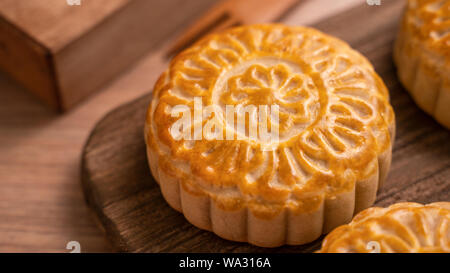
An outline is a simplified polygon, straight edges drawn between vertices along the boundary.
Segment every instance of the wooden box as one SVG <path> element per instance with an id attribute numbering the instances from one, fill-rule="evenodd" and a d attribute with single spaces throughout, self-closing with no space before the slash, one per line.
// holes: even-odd
<path id="1" fill-rule="evenodd" d="M 10 75 L 47 104 L 61 111 L 69 109 L 109 80 L 115 77 L 128 66 L 138 59 L 180 25 L 191 14 L 201 11 L 196 7 L 203 7 L 208 0 L 195 1 L 175 0 L 163 1 L 155 0 L 0 0 L 0 69 Z M 174 9 L 185 9 L 184 16 L 175 16 Z M 187 2 L 191 2 L 188 9 Z"/>

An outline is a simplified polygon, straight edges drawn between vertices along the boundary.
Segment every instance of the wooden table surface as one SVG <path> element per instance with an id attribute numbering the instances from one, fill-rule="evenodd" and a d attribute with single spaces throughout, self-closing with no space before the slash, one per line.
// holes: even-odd
<path id="1" fill-rule="evenodd" d="M 85 203 L 80 186 L 80 156 L 82 148 L 90 131 L 98 120 L 109 111 L 126 102 L 149 92 L 156 79 L 165 67 L 167 61 L 163 57 L 167 42 L 162 42 L 159 48 L 151 52 L 137 64 L 83 103 L 68 113 L 60 115 L 43 106 L 31 95 L 5 75 L 0 72 L 0 252 L 69 252 L 65 245 L 70 241 L 79 241 L 82 252 L 111 252 L 111 247 L 91 215 Z M 284 23 L 295 25 L 308 25 L 339 12 L 365 2 L 365 0 L 299 0 L 303 1 L 283 19 Z M 199 16 L 214 0 L 203 0 L 205 7 L 196 12 Z M 173 39 L 179 33 L 167 34 L 168 40 Z M 183 16 L 183 10 L 173 10 Z M 185 24 L 195 18 L 185 18 Z M 179 26 L 179 31 L 183 30 L 184 24 Z"/>

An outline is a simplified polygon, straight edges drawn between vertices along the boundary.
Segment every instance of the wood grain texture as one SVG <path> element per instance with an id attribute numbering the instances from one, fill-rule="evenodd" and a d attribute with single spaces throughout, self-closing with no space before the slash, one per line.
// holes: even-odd
<path id="1" fill-rule="evenodd" d="M 170 208 L 163 198 L 158 186 L 151 176 L 146 159 L 143 132 L 145 112 L 152 95 L 146 95 L 111 112 L 97 124 L 86 144 L 82 157 L 82 185 L 88 204 L 99 218 L 99 222 L 116 249 L 120 251 L 143 252 L 311 252 L 319 247 L 321 239 L 303 246 L 288 246 L 272 249 L 259 248 L 245 243 L 238 243 L 224 240 L 210 232 L 203 231 L 189 224 L 181 214 Z M 379 193 L 376 205 L 384 206 L 401 201 L 412 201 L 424 203 L 450 200 L 450 133 L 417 108 L 411 99 L 398 82 L 391 57 L 393 44 L 397 31 L 397 26 L 404 3 L 400 1 L 386 1 L 379 7 L 360 6 L 319 23 L 315 27 L 321 30 L 344 39 L 370 59 L 390 90 L 397 121 L 397 138 L 394 146 L 392 167 L 387 181 Z"/>
<path id="2" fill-rule="evenodd" d="M 211 0 L 194 1 L 184 12 L 183 17 L 178 13 L 173 13 L 172 10 L 183 7 L 187 2 L 183 0 L 175 0 L 166 2 L 142 0 L 128 0 L 126 5 L 112 14 L 101 22 L 65 47 L 53 53 L 53 57 L 60 97 L 61 105 L 64 110 L 70 109 L 84 98 L 121 73 L 129 66 L 138 60 L 150 50 L 159 44 L 170 33 L 177 29 L 185 19 L 193 16 L 198 8 L 210 4 Z M 101 9 L 101 6 L 88 7 L 82 7 L 87 9 L 92 16 L 97 9 Z M 102 5 L 109 6 L 109 2 Z"/>
<path id="3" fill-rule="evenodd" d="M 189 18 L 196 15 L 198 11 L 214 2 L 214 0 L 185 1 L 181 0 L 160 1 L 138 0 L 81 0 L 80 6 L 69 6 L 65 0 L 50 0 L 46 1 L 34 0 L 2 0 L 0 4 L 0 69 L 7 72 L 19 82 L 53 108 L 65 111 L 70 109 L 105 84 L 119 75 L 127 68 L 157 46 Z"/>
<path id="4" fill-rule="evenodd" d="M 0 1 L 0 44 L 5 45 L 0 50 L 0 68 L 22 84 L 39 98 L 54 109 L 65 110 L 79 101 L 98 87 L 90 81 L 82 81 L 84 86 L 67 85 L 64 79 L 78 75 L 83 70 L 95 75 L 96 81 L 103 83 L 107 80 L 111 79 L 112 73 L 104 73 L 99 69 L 95 70 L 95 61 L 104 61 L 98 57 L 110 53 L 107 51 L 90 58 L 90 63 L 81 58 L 85 62 L 83 66 L 75 62 L 78 66 L 73 69 L 74 62 L 67 58 L 62 58 L 60 53 L 69 47 L 69 52 L 75 52 L 69 46 L 82 37 L 96 29 L 101 29 L 102 22 L 134 0 L 109 0 L 86 1 L 80 6 L 69 6 L 66 1 L 52 0 L 45 1 L 33 0 L 22 1 L 10 0 Z M 123 69 L 124 63 L 133 61 L 133 59 L 121 59 L 111 67 Z M 82 48 L 74 53 L 80 55 L 86 50 Z M 97 40 L 107 42 L 109 41 L 98 36 Z M 59 52 L 57 61 L 53 56 Z M 92 46 L 92 44 L 83 43 L 88 47 Z M 108 48 L 107 44 L 102 44 L 104 48 Z M 65 71 L 68 66 L 71 71 Z M 58 76 L 63 76 L 61 80 Z"/>
<path id="5" fill-rule="evenodd" d="M 56 110 L 59 106 L 59 102 L 57 94 L 57 88 L 55 84 L 51 61 L 48 57 L 48 50 L 43 46 L 12 25 L 0 16 L 0 69 L 4 71 L 21 83 L 27 88 L 33 91 L 37 97 Z"/>
<path id="6" fill-rule="evenodd" d="M 168 48 L 168 56 L 174 56 L 182 50 L 189 46 L 200 37 L 215 32 L 234 26 L 249 24 L 264 23 L 276 21 L 291 10 L 294 6 L 299 4 L 299 0 L 248 0 L 244 1 L 238 0 L 221 0 L 200 18 L 199 18 L 183 32 L 183 35 Z"/>
<path id="7" fill-rule="evenodd" d="M 77 39 L 85 33 L 100 23 L 106 17 L 110 16 L 115 12 L 135 0 L 81 0 L 81 6 L 69 6 L 65 0 L 47 0 L 43 1 L 39 0 L 2 0 L 0 3 L 0 15 L 7 19 L 10 23 L 16 25 L 37 42 L 46 45 L 51 51 L 56 52 L 69 44 L 72 41 Z"/>

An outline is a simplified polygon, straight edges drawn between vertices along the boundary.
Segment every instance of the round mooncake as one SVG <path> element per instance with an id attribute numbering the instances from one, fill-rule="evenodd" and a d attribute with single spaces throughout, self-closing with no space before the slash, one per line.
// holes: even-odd
<path id="1" fill-rule="evenodd" d="M 410 94 L 418 106 L 444 126 L 450 129 L 450 1 L 446 0 L 409 0 L 399 32 L 394 51 L 394 60 L 396 64 L 399 77 L 401 82 Z"/>
<path id="2" fill-rule="evenodd" d="M 356 252 L 362 253 L 366 252 L 385 253 L 412 253 L 445 252 L 450 253 L 450 202 L 439 202 L 426 205 L 415 203 L 398 203 L 386 208 L 373 207 L 363 211 L 356 216 L 350 224 L 341 226 L 334 230 L 325 237 L 322 246 L 321 253 L 352 253 Z"/>
<path id="3" fill-rule="evenodd" d="M 174 58 L 154 87 L 153 97 L 146 116 L 145 135 L 149 165 L 166 201 L 176 210 L 183 213 L 188 221 L 199 228 L 211 231 L 223 238 L 266 247 L 273 247 L 285 244 L 297 245 L 308 243 L 338 226 L 349 222 L 355 213 L 371 206 L 376 198 L 377 189 L 385 182 L 391 160 L 391 152 L 395 131 L 394 114 L 389 102 L 388 90 L 367 59 L 340 40 L 310 28 L 269 24 L 238 27 L 207 36 Z M 246 112 L 235 109 L 251 109 Z"/>

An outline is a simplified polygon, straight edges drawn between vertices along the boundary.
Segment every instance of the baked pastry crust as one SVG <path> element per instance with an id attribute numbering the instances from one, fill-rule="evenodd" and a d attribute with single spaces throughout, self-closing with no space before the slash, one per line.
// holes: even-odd
<path id="1" fill-rule="evenodd" d="M 418 106 L 444 126 L 450 129 L 450 17 L 450 1 L 442 0 L 409 0 L 394 48 L 394 60 L 396 64 L 399 78 L 401 82 L 411 95 Z"/>
<path id="2" fill-rule="evenodd" d="M 443 202 L 433 203 L 426 205 L 408 202 L 394 204 L 387 208 L 380 208 L 376 207 L 370 208 L 359 213 L 350 224 L 341 226 L 329 233 L 324 239 L 320 253 L 353 252 L 365 253 L 374 251 L 372 247 L 374 242 L 378 243 L 380 253 L 414 253 L 443 252 L 450 253 L 450 202 Z"/>
<path id="3" fill-rule="evenodd" d="M 247 242 L 260 246 L 273 247 L 285 244 L 297 245 L 310 242 L 339 225 L 349 222 L 354 213 L 371 206 L 375 200 L 377 190 L 385 180 L 391 161 L 392 140 L 395 132 L 394 116 L 387 89 L 367 59 L 340 40 L 310 28 L 269 24 L 233 28 L 218 34 L 209 35 L 173 59 L 156 84 L 146 118 L 145 135 L 149 164 L 153 175 L 160 185 L 163 196 L 173 208 L 183 213 L 187 220 L 199 228 L 212 231 L 225 239 Z M 280 141 L 266 149 L 268 144 L 259 138 L 242 140 L 175 140 L 168 130 L 178 119 L 171 116 L 170 111 L 176 105 L 187 105 L 193 111 L 194 97 L 202 97 L 203 105 L 214 105 L 221 109 L 226 105 L 275 104 L 280 106 L 279 123 L 279 127 Z M 221 128 L 231 128 L 224 120 Z M 232 125 L 231 133 L 237 134 Z"/>

